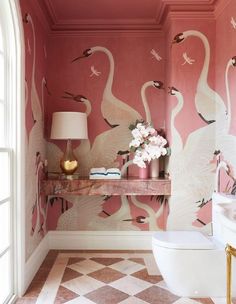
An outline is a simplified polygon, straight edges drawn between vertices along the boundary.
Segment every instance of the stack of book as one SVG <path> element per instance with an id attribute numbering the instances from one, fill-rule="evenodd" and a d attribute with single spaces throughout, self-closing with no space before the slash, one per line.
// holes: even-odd
<path id="1" fill-rule="evenodd" d="M 107 169 L 103 167 L 101 168 L 91 168 L 89 178 L 92 179 L 120 179 L 121 177 L 121 173 L 120 169 L 116 168 L 111 168 Z"/>

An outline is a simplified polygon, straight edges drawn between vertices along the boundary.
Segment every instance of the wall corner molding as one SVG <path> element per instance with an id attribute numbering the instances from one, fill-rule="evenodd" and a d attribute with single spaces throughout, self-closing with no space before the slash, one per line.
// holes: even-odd
<path id="1" fill-rule="evenodd" d="M 215 18 L 217 19 L 224 11 L 226 7 L 230 4 L 232 0 L 218 0 L 218 1 L 215 6 Z"/>
<path id="2" fill-rule="evenodd" d="M 33 1 L 32 4 L 32 8 L 40 23 L 44 29 L 47 35 L 50 31 L 51 24 L 50 17 L 47 13 L 43 10 L 41 5 L 39 5 L 38 1 Z"/>

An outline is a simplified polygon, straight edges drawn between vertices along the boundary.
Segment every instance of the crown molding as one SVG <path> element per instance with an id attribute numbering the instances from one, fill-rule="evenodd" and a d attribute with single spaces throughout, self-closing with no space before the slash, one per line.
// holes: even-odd
<path id="1" fill-rule="evenodd" d="M 179 11 L 175 12 L 171 11 L 170 13 L 169 11 L 168 18 L 169 16 L 171 20 L 180 20 L 178 19 L 185 20 L 191 19 L 200 20 L 198 19 L 207 20 L 215 20 L 215 16 L 214 11 L 210 12 L 209 11 L 197 12 L 191 11 L 193 12 L 183 12 Z"/>
<path id="2" fill-rule="evenodd" d="M 212 19 L 214 15 L 216 4 L 218 10 L 223 7 L 223 2 L 228 2 L 231 0 L 161 0 L 162 2 L 158 7 L 156 13 L 155 18 L 145 19 L 114 19 L 116 20 L 108 19 L 82 19 L 67 20 L 59 19 L 54 8 L 52 0 L 37 0 L 40 4 L 41 9 L 45 12 L 45 17 L 50 28 L 50 31 L 54 33 L 61 32 L 80 32 L 83 36 L 85 32 L 89 32 L 93 33 L 101 31 L 108 32 L 112 31 L 121 32 L 133 32 L 138 31 L 155 32 L 157 33 L 162 31 L 166 26 L 168 17 L 177 19 L 179 18 L 188 19 L 192 18 L 203 19 L 207 18 Z M 221 5 L 217 4 L 221 2 Z"/>
<path id="3" fill-rule="evenodd" d="M 164 31 L 162 30 L 137 30 L 126 30 L 128 29 L 122 30 L 117 30 L 111 29 L 113 30 L 97 30 L 99 31 L 91 30 L 73 30 L 51 31 L 50 33 L 50 37 L 80 37 L 98 37 L 113 38 L 115 34 L 116 39 L 117 38 L 121 37 L 148 38 L 146 37 L 155 38 L 163 38 L 164 36 Z"/>
<path id="4" fill-rule="evenodd" d="M 132 19 L 134 20 L 120 19 L 113 20 L 107 19 L 106 21 L 102 21 L 98 19 L 85 19 L 83 20 L 70 20 L 69 23 L 64 20 L 59 20 L 51 26 L 51 31 L 89 31 L 118 30 L 122 30 L 122 31 L 126 30 L 130 31 L 131 30 L 141 30 L 154 31 L 158 31 L 162 28 L 158 25 L 157 26 L 155 19 Z"/>
<path id="5" fill-rule="evenodd" d="M 201 18 L 202 15 L 204 19 L 208 17 L 211 18 L 214 13 L 215 7 L 217 0 L 198 0 L 196 4 L 196 0 L 188 0 L 184 2 L 181 0 L 162 0 L 162 6 L 159 14 L 156 18 L 158 23 L 165 27 L 165 24 L 168 18 L 168 16 L 182 16 L 180 17 L 184 19 L 195 18 Z"/>

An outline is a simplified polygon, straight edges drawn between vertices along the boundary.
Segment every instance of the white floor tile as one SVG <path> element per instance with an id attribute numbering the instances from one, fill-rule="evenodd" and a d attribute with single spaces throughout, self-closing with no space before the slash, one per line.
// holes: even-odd
<path id="1" fill-rule="evenodd" d="M 133 296 L 134 295 L 152 286 L 153 285 L 147 282 L 133 277 L 127 276 L 125 276 L 125 277 L 118 280 L 109 284 L 111 286 L 121 291 Z"/>
<path id="2" fill-rule="evenodd" d="M 70 268 L 78 272 L 83 274 L 87 274 L 101 269 L 105 267 L 104 265 L 97 263 L 91 260 L 85 260 L 71 265 L 67 268 Z"/>
<path id="3" fill-rule="evenodd" d="M 81 297 L 74 299 L 65 303 L 66 304 L 94 304 L 96 303 L 82 296 Z"/>
<path id="4" fill-rule="evenodd" d="M 131 274 L 145 268 L 145 266 L 128 260 L 125 260 L 118 262 L 110 266 L 109 267 L 121 272 L 125 274 Z"/>
<path id="5" fill-rule="evenodd" d="M 147 302 L 135 297 L 130 297 L 125 300 L 119 303 L 120 304 L 148 304 Z"/>
<path id="6" fill-rule="evenodd" d="M 105 285 L 105 284 L 90 277 L 86 276 L 81 276 L 83 277 L 76 278 L 66 282 L 62 284 L 61 285 L 74 292 L 79 295 L 84 295 L 88 293 Z"/>
<path id="7" fill-rule="evenodd" d="M 196 301 L 188 298 L 182 298 L 178 300 L 173 303 L 174 304 L 198 304 L 200 303 Z"/>

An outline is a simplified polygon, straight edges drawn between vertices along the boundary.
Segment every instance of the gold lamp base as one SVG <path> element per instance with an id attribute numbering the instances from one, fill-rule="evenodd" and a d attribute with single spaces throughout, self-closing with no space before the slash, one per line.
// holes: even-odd
<path id="1" fill-rule="evenodd" d="M 78 168 L 78 161 L 75 156 L 73 152 L 72 147 L 71 141 L 69 138 L 67 141 L 67 145 L 65 153 L 60 161 L 60 167 L 62 171 L 65 175 L 73 175 L 73 174 Z"/>

